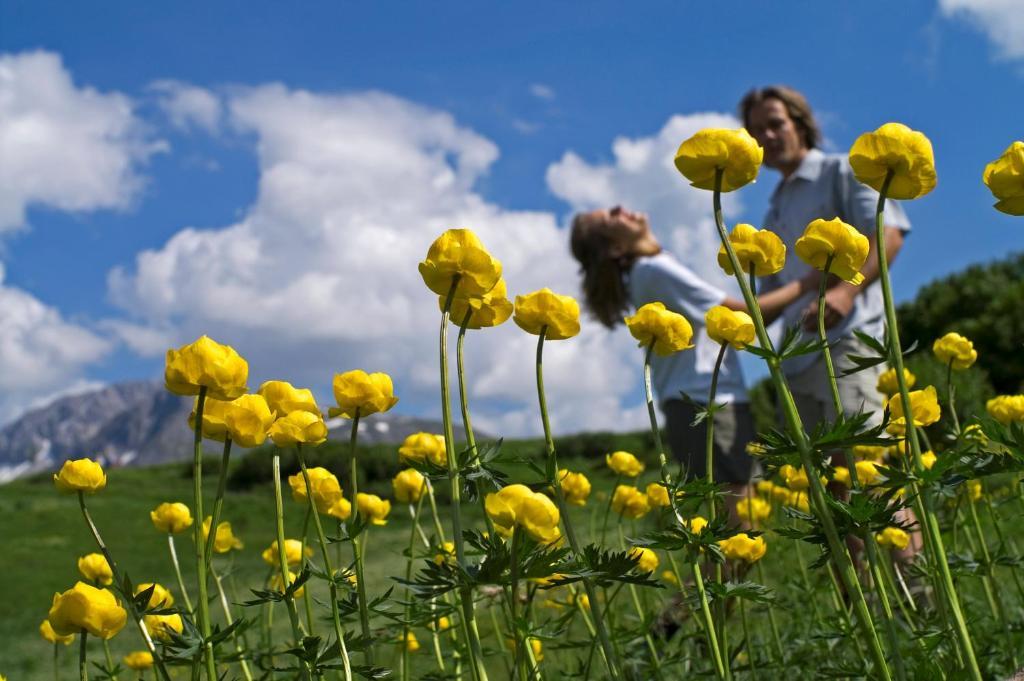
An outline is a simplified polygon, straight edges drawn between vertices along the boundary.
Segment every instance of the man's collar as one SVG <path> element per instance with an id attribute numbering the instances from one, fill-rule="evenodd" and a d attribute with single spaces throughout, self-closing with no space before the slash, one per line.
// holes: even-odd
<path id="1" fill-rule="evenodd" d="M 798 178 L 810 181 L 815 181 L 820 177 L 822 163 L 825 156 L 823 152 L 816 148 L 811 148 L 806 154 L 797 169 L 789 179 Z"/>

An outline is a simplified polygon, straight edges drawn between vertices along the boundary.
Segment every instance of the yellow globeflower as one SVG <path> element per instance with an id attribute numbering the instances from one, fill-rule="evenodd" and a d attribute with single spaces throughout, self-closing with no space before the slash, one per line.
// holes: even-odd
<path id="1" fill-rule="evenodd" d="M 62 635 L 57 634 L 54 630 L 48 619 L 44 619 L 39 627 L 39 634 L 46 640 L 55 644 L 60 643 L 66 645 L 70 645 L 74 640 L 75 636 L 74 634 Z"/>
<path id="2" fill-rule="evenodd" d="M 733 310 L 720 305 L 709 309 L 705 316 L 706 329 L 709 337 L 718 344 L 728 343 L 737 350 L 741 350 L 755 341 L 755 327 L 752 319 L 746 312 Z"/>
<path id="3" fill-rule="evenodd" d="M 744 129 L 725 129 L 707 128 L 699 131 L 681 144 L 676 153 L 675 164 L 679 172 L 687 178 L 693 187 L 714 191 L 716 171 L 722 171 L 721 192 L 731 192 L 755 180 L 763 159 L 763 150 L 752 136 Z"/>
<path id="4" fill-rule="evenodd" d="M 314 467 L 307 470 L 313 494 L 313 501 L 319 513 L 327 513 L 330 509 L 343 495 L 338 479 L 334 474 L 322 467 Z M 288 483 L 291 488 L 293 499 L 300 503 L 307 503 L 307 491 L 304 477 L 301 471 L 296 474 L 288 477 Z"/>
<path id="5" fill-rule="evenodd" d="M 285 550 L 287 565 L 292 566 L 302 563 L 303 555 L 307 558 L 313 557 L 313 549 L 309 546 L 305 546 L 303 552 L 303 544 L 300 540 L 292 539 L 285 539 Z M 278 540 L 274 540 L 269 547 L 262 552 L 261 557 L 267 564 L 273 567 L 278 567 L 280 563 Z"/>
<path id="6" fill-rule="evenodd" d="M 538 336 L 544 328 L 546 340 L 561 340 L 571 338 L 580 332 L 579 313 L 579 306 L 576 300 L 570 296 L 557 294 L 546 288 L 524 295 L 515 297 L 513 320 L 518 326 L 528 333 Z"/>
<path id="7" fill-rule="evenodd" d="M 463 296 L 482 296 L 493 289 L 501 277 L 502 270 L 501 264 L 488 253 L 476 235 L 469 229 L 451 229 L 446 231 L 431 244 L 426 259 L 419 264 L 419 271 L 427 287 L 438 295 L 447 296 L 452 285 L 453 279 L 458 276 L 456 294 Z"/>
<path id="8" fill-rule="evenodd" d="M 445 563 L 454 564 L 456 560 L 456 548 L 454 542 L 448 541 L 444 541 L 440 547 L 440 552 L 433 557 L 434 564 L 441 565 Z"/>
<path id="9" fill-rule="evenodd" d="M 650 482 L 646 488 L 646 493 L 649 505 L 653 508 L 669 506 L 670 500 L 667 488 L 662 484 L 658 482 Z"/>
<path id="10" fill-rule="evenodd" d="M 409 464 L 423 463 L 426 459 L 438 466 L 444 466 L 448 463 L 444 435 L 420 432 L 407 436 L 398 451 L 400 462 Z"/>
<path id="11" fill-rule="evenodd" d="M 347 418 L 363 417 L 390 410 L 399 400 L 394 395 L 392 379 L 388 374 L 380 372 L 368 374 L 360 369 L 334 375 L 333 390 L 338 407 L 329 409 L 328 415 L 332 417 L 339 416 Z"/>
<path id="12" fill-rule="evenodd" d="M 152 587 L 153 589 L 146 607 L 147 610 L 154 610 L 170 608 L 174 604 L 174 600 L 173 596 L 168 589 L 157 583 L 139 583 L 135 589 L 135 596 Z"/>
<path id="13" fill-rule="evenodd" d="M 282 417 L 294 411 L 308 411 L 315 414 L 321 414 L 311 390 L 307 388 L 300 389 L 296 388 L 289 382 L 277 380 L 271 380 L 263 383 L 256 392 L 264 398 L 269 408 L 274 414 L 276 419 Z"/>
<path id="14" fill-rule="evenodd" d="M 395 498 L 397 502 L 409 504 L 416 503 L 420 499 L 426 488 L 426 478 L 417 470 L 410 468 L 401 471 L 393 478 L 392 483 Z"/>
<path id="15" fill-rule="evenodd" d="M 763 536 L 759 536 L 752 538 L 747 533 L 739 533 L 727 539 L 718 541 L 719 546 L 727 558 L 735 560 L 742 560 L 748 563 L 752 563 L 761 559 L 766 554 L 767 546 Z"/>
<path id="16" fill-rule="evenodd" d="M 99 553 L 90 553 L 79 558 L 77 564 L 79 571 L 86 579 L 104 586 L 110 585 L 113 580 L 113 573 L 107 560 L 103 554 Z"/>
<path id="17" fill-rule="evenodd" d="M 906 549 L 909 545 L 910 541 L 910 537 L 908 533 L 901 529 L 896 527 L 886 527 L 883 531 L 875 535 L 877 543 L 881 546 L 898 550 Z"/>
<path id="18" fill-rule="evenodd" d="M 654 352 L 660 356 L 666 356 L 692 347 L 693 328 L 683 315 L 669 310 L 660 302 L 653 302 L 641 306 L 633 316 L 624 319 L 626 325 L 633 337 L 639 341 L 639 346 L 645 348 L 654 342 Z"/>
<path id="19" fill-rule="evenodd" d="M 937 459 L 935 453 L 929 450 L 922 453 L 921 456 L 922 464 L 924 468 L 930 470 L 934 465 Z"/>
<path id="20" fill-rule="evenodd" d="M 272 577 L 270 581 L 270 587 L 271 589 L 280 593 L 284 593 L 289 585 L 290 586 L 296 580 L 296 576 L 290 569 L 288 572 L 288 582 L 287 587 L 282 579 L 280 572 L 276 572 Z M 304 594 L 304 585 L 298 588 L 290 597 L 294 599 L 301 598 Z"/>
<path id="21" fill-rule="evenodd" d="M 679 585 L 679 581 L 676 576 L 673 572 L 669 570 L 664 570 L 660 576 L 662 580 L 676 587 L 680 586 Z"/>
<path id="22" fill-rule="evenodd" d="M 340 520 L 345 521 L 351 516 L 351 502 L 344 498 L 340 498 L 328 509 L 327 514 Z"/>
<path id="23" fill-rule="evenodd" d="M 806 471 L 801 467 L 796 467 L 789 464 L 785 464 L 779 468 L 779 473 L 790 490 L 797 491 L 806 491 L 809 487 L 809 481 Z"/>
<path id="24" fill-rule="evenodd" d="M 830 220 L 818 219 L 811 221 L 795 245 L 795 250 L 799 258 L 816 269 L 824 271 L 828 258 L 833 258 L 827 271 L 854 285 L 859 285 L 864 278 L 860 271 L 867 257 L 869 249 L 869 240 L 855 228 L 839 219 L 835 218 Z"/>
<path id="25" fill-rule="evenodd" d="M 1013 422 L 1024 422 L 1024 395 L 1002 395 L 991 399 L 986 402 L 986 409 L 989 415 L 1004 425 L 1008 425 Z"/>
<path id="26" fill-rule="evenodd" d="M 647 573 L 651 573 L 655 571 L 659 564 L 659 559 L 655 551 L 644 547 L 636 547 L 630 550 L 629 557 L 637 559 L 637 564 L 636 569 L 640 572 Z"/>
<path id="27" fill-rule="evenodd" d="M 806 492 L 793 491 L 789 493 L 786 505 L 790 507 L 806 513 L 810 513 L 809 499 Z"/>
<path id="28" fill-rule="evenodd" d="M 246 384 L 248 377 L 248 364 L 232 347 L 220 344 L 204 335 L 195 341 L 176 350 L 172 348 L 166 352 L 165 385 L 170 392 L 181 395 L 198 395 L 201 387 L 205 387 L 207 396 L 218 400 L 231 400 L 240 396 L 247 391 Z"/>
<path id="29" fill-rule="evenodd" d="M 496 531 L 502 536 L 507 538 L 511 536 L 516 525 L 522 528 L 535 540 L 546 545 L 557 541 L 562 537 L 559 528 L 560 514 L 556 505 L 544 494 L 534 492 L 524 485 L 514 484 L 505 487 L 495 493 L 488 494 L 485 500 L 485 509 L 495 526 Z"/>
<path id="30" fill-rule="evenodd" d="M 455 324 L 461 326 L 469 313 L 469 320 L 466 325 L 466 329 L 478 329 L 497 326 L 505 322 L 511 315 L 513 311 L 513 304 L 507 297 L 507 287 L 504 279 L 500 279 L 496 285 L 487 293 L 480 297 L 458 297 L 453 299 L 450 309 L 450 317 Z M 439 307 L 443 311 L 446 300 L 446 296 L 442 294 L 439 298 Z"/>
<path id="31" fill-rule="evenodd" d="M 997 201 L 994 207 L 998 210 L 1009 215 L 1019 216 L 1024 215 L 1024 142 L 1015 141 L 1007 148 L 999 158 L 986 165 L 983 175 L 984 182 L 989 188 Z"/>
<path id="32" fill-rule="evenodd" d="M 240 539 L 236 537 L 233 533 L 231 525 L 229 521 L 223 521 L 218 524 L 215 535 L 214 544 L 214 551 L 217 553 L 226 553 L 234 549 L 240 549 L 244 546 Z M 203 540 L 207 541 L 212 521 L 212 517 L 208 516 L 204 519 L 202 528 Z"/>
<path id="33" fill-rule="evenodd" d="M 877 381 L 876 388 L 879 392 L 887 396 L 891 396 L 899 392 L 899 387 L 895 368 L 889 368 L 880 375 Z M 904 367 L 903 374 L 908 390 L 913 387 L 916 381 L 916 376 Z"/>
<path id="34" fill-rule="evenodd" d="M 767 229 L 759 230 L 749 224 L 739 223 L 732 230 L 729 239 L 743 272 L 748 274 L 752 271 L 758 276 L 767 276 L 781 271 L 785 265 L 786 246 L 778 235 Z M 720 267 L 728 274 L 734 276 L 735 272 L 724 245 L 719 248 L 717 260 Z"/>
<path id="35" fill-rule="evenodd" d="M 910 392 L 911 412 L 913 420 L 915 426 L 920 427 L 931 425 L 939 420 L 941 416 L 941 410 L 934 386 L 929 386 L 924 389 Z M 906 421 L 901 395 L 897 394 L 890 399 L 888 405 L 890 410 L 891 418 L 888 428 L 890 433 L 901 434 L 905 431 Z"/>
<path id="36" fill-rule="evenodd" d="M 274 421 L 274 416 L 263 396 L 256 394 L 246 394 L 230 401 L 210 399 L 204 401 L 202 433 L 206 438 L 222 442 L 229 436 L 235 444 L 243 447 L 250 448 L 262 445 L 266 438 L 268 430 Z M 196 404 L 188 418 L 189 427 L 194 429 Z"/>
<path id="37" fill-rule="evenodd" d="M 65 461 L 58 473 L 54 475 L 55 485 L 60 492 L 74 492 L 79 491 L 89 494 L 94 493 L 104 488 L 106 484 L 106 476 L 101 466 L 97 462 L 84 458 L 82 459 Z"/>
<path id="38" fill-rule="evenodd" d="M 862 134 L 853 144 L 849 153 L 849 161 L 857 180 L 880 192 L 887 173 L 893 173 L 886 196 L 893 199 L 915 199 L 928 193 L 937 185 L 932 144 L 925 135 L 899 123 L 886 123 L 873 132 Z"/>
<path id="39" fill-rule="evenodd" d="M 117 634 L 125 625 L 128 613 L 118 603 L 114 595 L 108 590 L 96 588 L 82 582 L 77 582 L 73 588 L 62 593 L 55 594 L 48 618 L 54 632 L 60 636 L 75 634 L 84 629 L 91 635 L 107 640 Z"/>
<path id="40" fill-rule="evenodd" d="M 748 499 L 744 498 L 739 500 L 736 505 L 736 513 L 739 518 L 748 522 L 755 527 L 759 526 L 769 519 L 771 515 L 772 509 L 771 505 L 763 499 L 756 497 L 751 497 Z"/>
<path id="41" fill-rule="evenodd" d="M 148 651 L 142 650 L 140 651 L 134 651 L 124 656 L 122 660 L 126 667 L 135 671 L 144 671 L 152 667 L 153 663 L 153 655 Z"/>
<path id="42" fill-rule="evenodd" d="M 326 441 L 328 431 L 322 415 L 300 410 L 291 412 L 275 421 L 268 431 L 268 435 L 277 447 L 285 447 L 300 444 L 316 446 Z"/>
<path id="43" fill-rule="evenodd" d="M 626 477 L 635 477 L 644 471 L 644 464 L 637 459 L 633 454 L 623 451 L 617 451 L 606 456 L 606 463 L 616 474 Z"/>
<path id="44" fill-rule="evenodd" d="M 708 524 L 708 520 L 701 516 L 695 516 L 687 521 L 687 526 L 690 531 L 691 532 L 697 535 L 701 534 L 703 530 Z"/>
<path id="45" fill-rule="evenodd" d="M 932 348 L 937 359 L 944 365 L 952 365 L 953 370 L 964 370 L 975 364 L 978 352 L 974 349 L 972 341 L 957 333 L 951 331 L 935 341 Z"/>
<path id="46" fill-rule="evenodd" d="M 413 631 L 405 631 L 405 637 L 404 646 L 407 651 L 411 653 L 415 653 L 420 649 L 420 645 Z"/>
<path id="47" fill-rule="evenodd" d="M 881 477 L 881 473 L 877 469 L 876 465 L 870 461 L 857 461 L 855 464 L 859 483 L 863 486 L 869 486 L 878 482 Z"/>
<path id="48" fill-rule="evenodd" d="M 983 495 L 983 487 L 981 481 L 977 480 L 968 480 L 966 483 L 966 490 L 970 501 L 975 502 L 981 499 Z"/>
<path id="49" fill-rule="evenodd" d="M 574 505 L 581 506 L 585 505 L 591 492 L 591 484 L 588 479 L 583 473 L 575 472 L 571 472 L 566 469 L 562 469 L 558 471 L 558 479 L 566 502 Z"/>
<path id="50" fill-rule="evenodd" d="M 152 635 L 155 639 L 166 642 L 172 640 L 172 634 L 181 634 L 183 630 L 183 622 L 181 616 L 177 614 L 163 615 L 153 614 L 144 616 L 144 620 L 146 628 Z"/>
<path id="51" fill-rule="evenodd" d="M 876 463 L 881 463 L 888 450 L 886 446 L 866 445 L 856 445 L 852 447 L 852 452 L 855 458 L 862 460 L 872 461 Z"/>
<path id="52" fill-rule="evenodd" d="M 849 468 L 842 466 L 837 466 L 834 468 L 833 479 L 835 482 L 847 487 L 851 487 L 851 478 Z"/>
<path id="53" fill-rule="evenodd" d="M 650 504 L 647 495 L 634 486 L 626 485 L 618 485 L 615 490 L 612 499 L 611 506 L 612 510 L 627 518 L 636 519 L 640 518 L 647 514 L 650 510 Z"/>
<path id="54" fill-rule="evenodd" d="M 193 520 L 188 506 L 180 502 L 163 502 L 150 513 L 151 520 L 155 528 L 159 531 L 174 534 L 179 533 L 192 526 Z"/>
<path id="55" fill-rule="evenodd" d="M 379 496 L 371 494 L 357 493 L 356 503 L 359 514 L 368 520 L 374 525 L 387 525 L 387 517 L 391 509 L 391 503 L 387 500 L 382 500 Z"/>

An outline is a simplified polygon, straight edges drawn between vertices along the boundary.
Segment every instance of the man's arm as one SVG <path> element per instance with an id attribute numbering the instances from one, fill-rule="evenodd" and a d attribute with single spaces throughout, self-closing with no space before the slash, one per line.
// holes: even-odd
<path id="1" fill-rule="evenodd" d="M 855 297 L 869 285 L 878 279 L 880 273 L 878 263 L 876 236 L 872 235 L 869 239 L 869 253 L 861 272 L 865 278 L 860 285 L 854 285 L 840 279 L 826 291 L 824 316 L 826 328 L 833 327 L 849 315 L 853 307 Z M 886 226 L 884 230 L 887 261 L 890 266 L 903 246 L 905 231 L 897 227 Z M 811 302 L 805 310 L 805 328 L 812 330 L 817 327 L 817 300 Z"/>
<path id="2" fill-rule="evenodd" d="M 813 270 L 799 280 L 791 282 L 773 290 L 759 295 L 757 299 L 765 323 L 769 324 L 781 315 L 785 308 L 792 304 L 809 290 L 816 290 L 819 285 L 821 273 Z M 721 304 L 731 309 L 749 312 L 744 301 L 728 296 Z"/>

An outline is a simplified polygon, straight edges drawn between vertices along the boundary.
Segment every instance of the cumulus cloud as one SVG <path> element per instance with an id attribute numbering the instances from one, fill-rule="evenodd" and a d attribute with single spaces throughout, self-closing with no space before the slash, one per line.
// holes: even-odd
<path id="1" fill-rule="evenodd" d="M 90 87 L 77 87 L 57 54 L 41 51 L 0 55 L 0 231 L 25 227 L 28 206 L 43 205 L 66 211 L 86 211 L 107 208 L 122 209 L 128 207 L 144 185 L 139 167 L 155 152 L 166 147 L 160 142 L 151 140 L 133 109 L 131 100 L 118 92 L 102 93 Z"/>
<path id="2" fill-rule="evenodd" d="M 5 423 L 17 416 L 28 406 L 74 391 L 80 391 L 87 385 L 96 385 L 83 378 L 86 368 L 106 355 L 111 349 L 110 343 L 83 326 L 65 320 L 58 310 L 45 304 L 25 291 L 3 284 L 3 269 L 0 265 L 0 423 Z"/>
<path id="3" fill-rule="evenodd" d="M 222 114 L 222 107 L 220 99 L 207 89 L 174 80 L 160 80 L 150 84 L 149 89 L 156 94 L 158 104 L 175 127 L 186 130 L 196 127 L 211 133 L 217 132 L 220 126 Z"/>
<path id="4" fill-rule="evenodd" d="M 943 14 L 948 17 L 962 17 L 984 32 L 997 49 L 997 55 L 1001 58 L 1014 60 L 1024 58 L 1024 14 L 1019 0 L 940 0 L 939 5 Z"/>

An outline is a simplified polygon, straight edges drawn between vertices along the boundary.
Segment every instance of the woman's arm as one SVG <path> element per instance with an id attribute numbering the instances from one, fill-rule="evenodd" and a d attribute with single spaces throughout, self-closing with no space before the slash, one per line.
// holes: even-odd
<path id="1" fill-rule="evenodd" d="M 794 302 L 808 291 L 817 290 L 820 282 L 821 273 L 816 270 L 812 270 L 806 275 L 800 279 L 768 292 L 761 294 L 757 298 L 765 323 L 770 323 L 780 316 L 784 309 Z M 733 310 L 748 311 L 745 302 L 728 296 L 721 304 Z"/>

